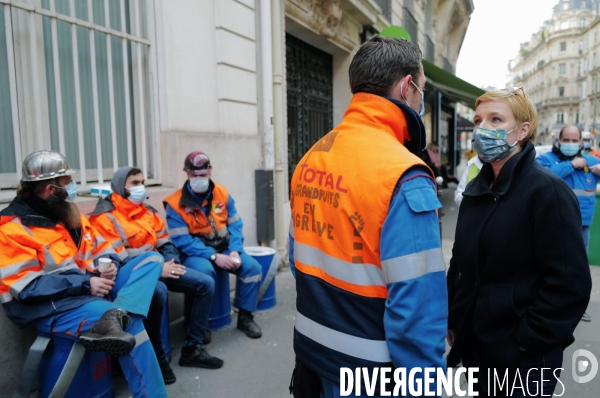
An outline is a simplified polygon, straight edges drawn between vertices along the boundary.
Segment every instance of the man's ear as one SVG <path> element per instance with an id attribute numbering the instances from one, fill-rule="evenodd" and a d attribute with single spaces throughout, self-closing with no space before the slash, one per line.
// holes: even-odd
<path id="1" fill-rule="evenodd" d="M 407 97 L 408 87 L 412 80 L 412 76 L 408 75 L 400 79 L 394 86 L 390 92 L 389 97 L 393 98 L 400 101 L 405 101 Z"/>

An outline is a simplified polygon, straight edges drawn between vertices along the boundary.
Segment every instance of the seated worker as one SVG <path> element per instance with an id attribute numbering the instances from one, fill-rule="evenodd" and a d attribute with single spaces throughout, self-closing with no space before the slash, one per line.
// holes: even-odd
<path id="1" fill-rule="evenodd" d="M 190 300 L 191 311 L 184 344 L 179 362 L 179 366 L 196 367 L 214 369 L 222 367 L 223 363 L 221 359 L 210 356 L 202 346 L 204 339 L 214 292 L 214 280 L 204 273 L 191 269 L 187 269 L 181 265 L 179 254 L 169 237 L 166 226 L 154 208 L 144 204 L 146 195 L 144 175 L 140 169 L 127 166 L 116 171 L 111 182 L 112 193 L 108 197 L 99 200 L 94 211 L 90 215 L 90 222 L 113 247 L 121 259 L 136 258 L 144 253 L 158 251 L 165 259 L 160 285 L 166 284 L 169 290 L 186 293 L 186 299 Z M 176 379 L 165 354 L 161 336 L 161 324 L 167 292 L 165 287 L 164 291 L 158 288 L 155 295 L 164 296 L 153 301 L 145 324 L 157 357 L 166 384 L 173 384 Z"/>
<path id="2" fill-rule="evenodd" d="M 162 269 L 163 257 L 156 253 L 149 253 L 125 264 L 119 259 L 110 244 L 104 240 L 72 202 L 77 194 L 77 186 L 71 177 L 75 173 L 62 155 L 54 151 L 42 150 L 31 154 L 23 160 L 22 177 L 16 196 L 7 208 L 0 212 L 0 298 L 8 318 L 18 325 L 32 324 L 42 333 L 81 342 L 88 351 L 102 351 L 117 356 L 134 397 L 167 397 L 166 389 L 161 377 L 159 366 L 142 321 L 147 314 L 155 287 Z M 98 262 L 102 257 L 113 260 L 108 268 L 100 274 L 97 270 Z"/>
<path id="3" fill-rule="evenodd" d="M 234 201 L 224 186 L 215 183 L 210 179 L 212 167 L 209 158 L 203 152 L 192 152 L 185 158 L 184 167 L 188 178 L 183 187 L 165 199 L 164 203 L 166 210 L 168 229 L 174 244 L 178 248 L 185 266 L 216 277 L 216 268 L 234 274 L 240 279 L 238 328 L 251 338 L 258 338 L 262 336 L 262 331 L 253 319 L 252 312 L 256 310 L 259 285 L 262 278 L 261 266 L 251 257 L 243 252 L 243 223 L 236 210 Z"/>

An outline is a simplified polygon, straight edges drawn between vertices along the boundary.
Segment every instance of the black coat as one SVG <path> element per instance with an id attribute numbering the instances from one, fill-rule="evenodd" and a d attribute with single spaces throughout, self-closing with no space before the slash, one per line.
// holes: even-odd
<path id="1" fill-rule="evenodd" d="M 466 188 L 459 212 L 453 253 L 447 277 L 449 297 L 449 328 L 454 330 L 456 339 L 447 359 L 450 367 L 462 360 L 464 365 L 513 369 L 517 366 L 520 347 L 534 354 L 544 353 L 558 346 L 566 347 L 574 341 L 573 332 L 588 304 L 591 290 L 591 277 L 581 230 L 582 224 L 577 198 L 564 181 L 536 162 L 533 146 L 529 141 L 525 148 L 506 162 L 491 188 L 494 177 L 491 165 L 486 163 L 479 174 Z"/>

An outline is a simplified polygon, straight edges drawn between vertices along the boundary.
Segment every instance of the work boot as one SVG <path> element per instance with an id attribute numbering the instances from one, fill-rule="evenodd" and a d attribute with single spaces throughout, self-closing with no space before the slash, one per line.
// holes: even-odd
<path id="1" fill-rule="evenodd" d="M 179 360 L 179 366 L 186 367 L 194 367 L 212 369 L 217 369 L 223 366 L 224 361 L 216 357 L 211 356 L 200 344 L 196 346 L 189 346 L 183 347 L 181 352 L 181 356 Z"/>
<path id="2" fill-rule="evenodd" d="M 207 327 L 204 338 L 203 345 L 208 345 L 212 340 L 212 334 L 211 330 Z"/>
<path id="3" fill-rule="evenodd" d="M 240 308 L 238 316 L 237 328 L 245 333 L 248 337 L 253 338 L 259 338 L 262 336 L 262 332 L 259 326 L 255 323 L 253 319 L 253 315 L 248 311 Z"/>
<path id="4" fill-rule="evenodd" d="M 156 352 L 158 362 L 163 378 L 165 385 L 169 385 L 176 382 L 176 377 L 170 365 L 167 357 L 164 352 L 160 353 Z"/>
<path id="5" fill-rule="evenodd" d="M 125 310 L 117 309 L 111 309 L 103 314 L 99 321 L 94 324 L 89 330 L 80 336 L 80 341 L 87 351 L 94 352 L 105 352 L 117 357 L 128 355 L 132 351 L 136 344 L 134 336 L 128 333 L 123 331 L 130 322 L 130 318 Z"/>

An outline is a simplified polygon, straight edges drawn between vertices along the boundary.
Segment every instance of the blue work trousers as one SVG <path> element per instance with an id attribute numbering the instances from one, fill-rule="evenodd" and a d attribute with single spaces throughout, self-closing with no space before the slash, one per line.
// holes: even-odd
<path id="1" fill-rule="evenodd" d="M 240 308 L 250 312 L 256 311 L 257 305 L 257 299 L 260 282 L 262 279 L 262 269 L 259 263 L 253 258 L 244 252 L 239 252 L 242 263 L 237 269 L 231 272 L 237 276 L 240 280 L 239 303 Z M 193 269 L 211 276 L 214 281 L 216 278 L 217 267 L 219 272 L 230 272 L 220 269 L 218 266 L 214 265 L 207 259 L 199 257 L 187 257 L 184 262 L 184 267 Z M 221 254 L 229 255 L 230 251 L 226 251 Z"/>
<path id="2" fill-rule="evenodd" d="M 193 346 L 203 344 L 214 293 L 215 281 L 208 275 L 190 268 L 186 268 L 186 273 L 177 279 L 169 278 L 162 279 L 158 282 L 147 319 L 144 321 L 151 340 L 155 348 L 159 343 L 162 347 L 161 328 L 161 322 L 164 315 L 164 306 L 167 300 L 168 290 L 185 294 L 186 306 L 188 309 L 186 313 L 186 334 L 184 346 Z"/>
<path id="3" fill-rule="evenodd" d="M 167 393 L 155 354 L 142 320 L 147 314 L 155 285 L 162 271 L 163 258 L 159 254 L 151 252 L 130 261 L 120 269 L 113 288 L 110 293 L 113 302 L 101 299 L 87 303 L 77 308 L 42 318 L 33 323 L 36 328 L 42 332 L 54 336 L 79 341 L 79 336 L 89 330 L 100 318 L 106 311 L 116 308 L 126 310 L 131 319 L 125 331 L 135 336 L 136 340 L 136 346 L 130 354 L 118 358 L 133 397 L 168 397 Z"/>

